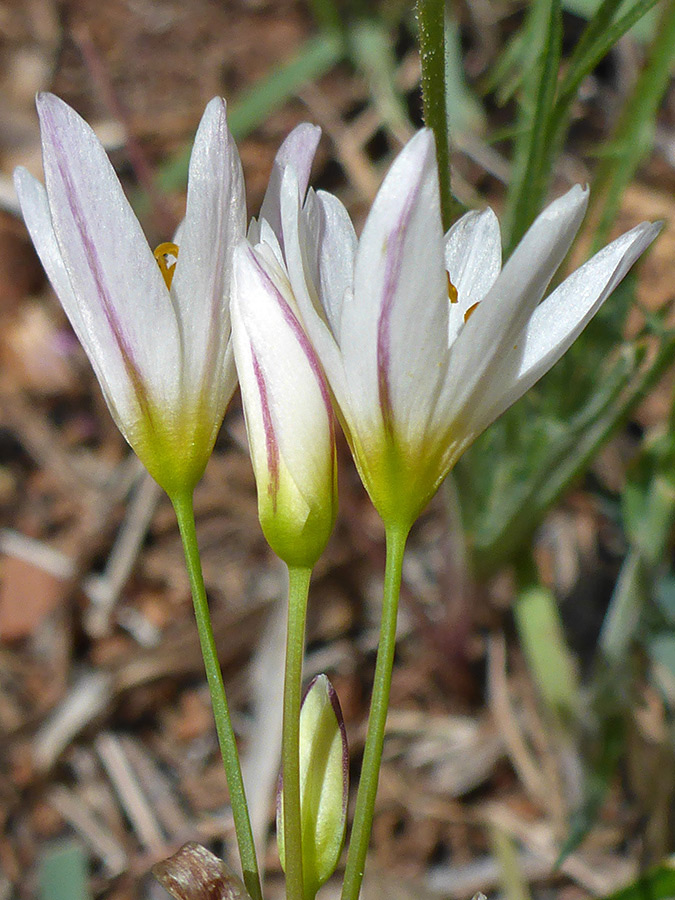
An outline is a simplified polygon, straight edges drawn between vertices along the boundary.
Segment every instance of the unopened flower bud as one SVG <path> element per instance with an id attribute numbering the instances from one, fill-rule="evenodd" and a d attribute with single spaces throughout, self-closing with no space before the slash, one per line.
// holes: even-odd
<path id="1" fill-rule="evenodd" d="M 307 896 L 313 896 L 332 874 L 336 868 L 344 842 L 348 793 L 348 750 L 343 718 L 336 692 L 327 677 L 321 673 L 311 682 L 302 705 L 300 717 L 300 776 L 303 876 Z M 281 863 L 285 867 L 283 802 L 280 790 L 277 805 L 277 838 Z"/>

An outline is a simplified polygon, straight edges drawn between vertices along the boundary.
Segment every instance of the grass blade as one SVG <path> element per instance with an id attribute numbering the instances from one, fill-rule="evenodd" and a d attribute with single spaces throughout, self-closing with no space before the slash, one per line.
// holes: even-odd
<path id="1" fill-rule="evenodd" d="M 649 61 L 636 81 L 632 94 L 625 106 L 607 156 L 601 165 L 595 181 L 591 204 L 592 211 L 601 203 L 602 209 L 599 217 L 594 217 L 598 223 L 594 239 L 594 245 L 596 249 L 604 243 L 618 212 L 624 191 L 632 179 L 639 164 L 651 147 L 658 108 L 669 85 L 675 56 L 675 1 L 671 0 L 666 5 L 649 56 Z"/>
<path id="2" fill-rule="evenodd" d="M 675 359 L 675 331 L 662 336 L 660 345 L 652 360 L 631 373 L 625 355 L 617 364 L 605 383 L 582 411 L 570 423 L 564 438 L 550 450 L 538 471 L 534 472 L 523 490 L 513 497 L 494 527 L 477 535 L 473 549 L 473 561 L 480 578 L 486 577 L 510 560 L 529 538 L 547 511 L 560 497 L 568 487 L 586 468 L 597 452 L 637 405 L 655 385 Z"/>
<path id="3" fill-rule="evenodd" d="M 345 52 L 345 44 L 340 35 L 334 32 L 328 32 L 306 41 L 295 58 L 274 70 L 270 75 L 244 93 L 229 109 L 228 123 L 235 140 L 243 139 L 264 122 L 273 111 L 281 106 L 305 84 L 323 75 L 339 62 Z M 191 145 L 163 165 L 157 174 L 158 185 L 165 193 L 182 189 L 186 185 Z"/>
<path id="4" fill-rule="evenodd" d="M 542 203 L 548 179 L 542 167 L 546 151 L 544 138 L 546 134 L 555 97 L 562 43 L 562 20 L 559 0 L 539 0 L 532 7 L 526 28 L 533 40 L 538 41 L 538 51 L 535 69 L 531 77 L 527 79 L 521 103 L 512 179 L 507 200 L 507 210 L 505 226 L 507 257 L 519 241 L 533 220 Z"/>

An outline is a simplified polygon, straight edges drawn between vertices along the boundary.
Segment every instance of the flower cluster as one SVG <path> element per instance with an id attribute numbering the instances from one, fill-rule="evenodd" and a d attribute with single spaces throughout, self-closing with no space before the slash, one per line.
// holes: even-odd
<path id="1" fill-rule="evenodd" d="M 283 776 L 279 807 L 279 846 L 290 900 L 312 897 L 335 870 L 345 837 L 348 792 L 346 736 L 337 698 L 325 676 L 318 677 L 300 706 L 305 622 L 310 573 L 330 537 L 337 510 L 335 430 L 339 420 L 365 486 L 387 529 L 387 558 L 382 619 L 372 703 L 345 876 L 346 897 L 358 897 L 374 806 L 395 648 L 397 604 L 405 539 L 413 522 L 465 449 L 559 359 L 656 235 L 660 226 L 644 222 L 612 242 L 542 299 L 582 223 L 588 191 L 575 186 L 541 213 L 503 267 L 499 226 L 493 211 L 470 212 L 443 233 L 435 147 L 431 131 L 421 130 L 400 153 L 382 184 L 359 239 L 343 204 L 331 194 L 309 188 L 309 177 L 321 131 L 310 124 L 297 127 L 279 149 L 259 217 L 247 225 L 240 157 L 227 127 L 225 101 L 215 98 L 206 107 L 191 156 L 185 218 L 172 240 L 151 251 L 101 144 L 87 124 L 61 100 L 39 95 L 45 186 L 20 168 L 14 178 L 27 226 L 49 278 L 93 366 L 112 415 L 131 446 L 174 503 L 186 557 L 200 638 L 228 782 L 246 887 L 193 846 L 159 876 L 169 885 L 179 870 L 202 870 L 204 883 L 228 883 L 235 895 L 262 899 L 245 791 L 212 630 L 195 534 L 192 493 L 205 468 L 238 376 L 257 487 L 260 522 L 269 544 L 290 568 L 282 747 Z"/>
<path id="2" fill-rule="evenodd" d="M 234 387 L 236 360 L 257 484 L 261 522 L 272 548 L 291 565 L 312 565 L 325 546 L 336 515 L 334 408 L 364 483 L 385 524 L 407 530 L 466 447 L 558 360 L 656 235 L 660 226 L 644 222 L 612 242 L 541 300 L 580 227 L 587 204 L 587 191 L 577 185 L 543 211 L 502 268 L 499 225 L 492 210 L 467 213 L 444 235 L 432 132 L 421 130 L 398 155 L 378 193 L 359 240 L 342 202 L 329 193 L 307 189 L 320 131 L 310 124 L 297 127 L 280 148 L 260 214 L 245 233 L 245 202 L 240 160 L 226 123 L 224 100 L 212 99 L 199 126 L 191 160 L 186 215 L 174 243 L 151 251 L 100 143 L 88 126 L 66 104 L 49 94 L 38 97 L 46 186 L 17 169 L 16 184 L 28 228 L 57 294 L 94 367 L 114 419 L 153 476 L 171 495 L 192 490 L 202 473 Z"/>
<path id="3" fill-rule="evenodd" d="M 541 213 L 502 269 L 500 228 L 492 210 L 468 213 L 443 235 L 434 142 L 431 132 L 423 129 L 403 149 L 384 180 L 358 241 L 345 206 L 330 193 L 306 191 L 307 145 L 299 155 L 301 166 L 288 159 L 277 169 L 269 218 L 257 224 L 259 258 L 269 263 L 256 277 L 270 277 L 273 271 L 283 273 L 301 319 L 328 380 L 340 420 L 365 487 L 385 523 L 406 532 L 464 450 L 560 358 L 659 231 L 661 226 L 642 222 L 599 252 L 541 302 L 549 283 L 570 248 L 584 216 L 589 192 L 577 185 Z M 238 304 L 254 306 L 252 281 L 237 280 Z"/>

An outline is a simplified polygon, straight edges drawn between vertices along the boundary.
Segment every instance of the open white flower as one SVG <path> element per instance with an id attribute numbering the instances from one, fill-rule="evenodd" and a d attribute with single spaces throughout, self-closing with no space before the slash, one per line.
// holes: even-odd
<path id="1" fill-rule="evenodd" d="M 541 213 L 502 269 L 499 225 L 492 210 L 468 213 L 443 235 L 433 134 L 423 129 L 401 151 L 379 191 L 358 243 L 344 206 L 332 194 L 308 192 L 306 199 L 291 166 L 284 173 L 280 197 L 281 243 L 292 287 L 307 331 L 326 372 L 361 477 L 385 524 L 408 529 L 464 450 L 561 357 L 658 232 L 660 226 L 644 222 L 608 245 L 540 302 L 552 278 L 569 249 L 585 213 L 588 192 L 577 185 Z"/>
<path id="2" fill-rule="evenodd" d="M 321 130 L 302 124 L 291 133 L 278 152 L 259 219 L 251 222 L 248 241 L 242 242 L 235 252 L 232 304 L 233 341 L 253 466 L 256 478 L 260 522 L 269 544 L 288 565 L 312 567 L 323 550 L 333 528 L 337 507 L 334 421 L 330 393 L 319 359 L 302 327 L 284 264 L 283 253 L 278 238 L 281 229 L 279 196 L 285 170 L 292 169 L 295 182 L 304 193 Z"/>
<path id="3" fill-rule="evenodd" d="M 225 101 L 217 97 L 208 104 L 197 133 L 190 163 L 186 216 L 180 230 L 180 246 L 162 244 L 153 255 L 104 150 L 91 129 L 67 104 L 51 94 L 40 94 L 37 101 L 41 130 L 45 187 L 23 168 L 16 169 L 15 182 L 26 224 L 47 273 L 67 315 L 92 364 L 112 414 L 122 433 L 160 485 L 171 495 L 191 490 L 202 475 L 236 382 L 230 338 L 229 302 L 233 248 L 245 233 L 245 201 L 241 162 L 226 123 Z"/>

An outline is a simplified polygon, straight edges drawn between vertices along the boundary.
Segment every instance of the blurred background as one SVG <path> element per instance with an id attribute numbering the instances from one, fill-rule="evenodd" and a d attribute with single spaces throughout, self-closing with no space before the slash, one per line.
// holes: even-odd
<path id="1" fill-rule="evenodd" d="M 223 94 L 244 165 L 250 214 L 257 213 L 277 147 L 295 124 L 310 119 L 324 130 L 311 182 L 340 194 L 360 228 L 388 164 L 423 121 L 415 19 L 412 4 L 278 0 L 4 0 L 0 5 L 0 899 L 166 898 L 148 871 L 187 840 L 198 840 L 237 865 L 233 828 L 173 510 L 116 432 L 89 366 L 41 270 L 17 208 L 10 174 L 17 163 L 42 176 L 34 93 L 53 90 L 87 119 L 105 144 L 153 246 L 170 238 L 182 215 L 190 144 L 207 100 Z M 510 899 L 675 896 L 673 805 L 675 797 L 675 581 L 671 530 L 675 515 L 675 439 L 672 401 L 675 181 L 675 3 L 661 1 L 593 65 L 571 92 L 547 190 L 555 196 L 577 181 L 593 183 L 592 210 L 573 259 L 644 219 L 665 219 L 666 228 L 652 251 L 561 364 L 473 447 L 414 528 L 405 566 L 398 652 L 365 898 L 468 898 L 477 891 Z M 273 828 L 278 752 L 285 589 L 283 568 L 262 539 L 239 399 L 235 398 L 196 498 L 197 527 L 220 655 L 241 749 L 254 826 L 270 898 L 284 894 Z M 446 74 L 454 192 L 465 207 L 491 205 L 506 220 L 505 245 L 516 238 L 523 134 L 532 133 L 531 84 L 547 51 L 540 1 L 464 0 L 446 7 Z M 358 776 L 377 638 L 384 557 L 383 531 L 342 444 L 340 448 L 340 515 L 311 591 L 306 676 L 326 671 L 339 695 L 347 724 L 354 782 Z M 599 5 L 597 0 L 565 0 L 558 89 L 562 98 L 580 41 Z M 323 890 L 337 897 L 339 879 Z"/>

